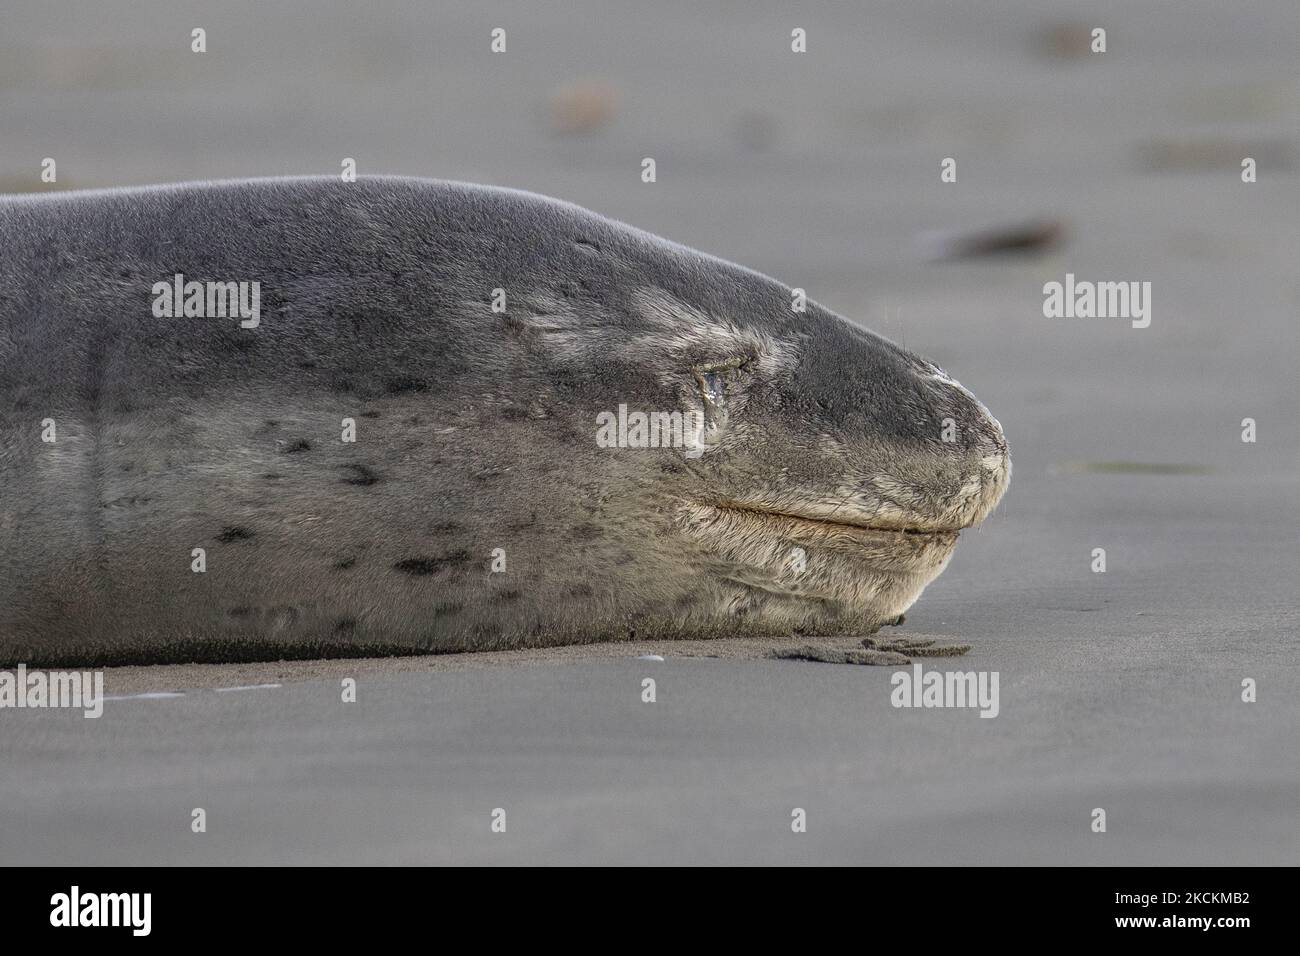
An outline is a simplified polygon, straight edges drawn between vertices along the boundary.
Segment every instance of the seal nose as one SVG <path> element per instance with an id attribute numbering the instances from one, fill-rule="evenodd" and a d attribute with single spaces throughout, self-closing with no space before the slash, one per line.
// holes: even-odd
<path id="1" fill-rule="evenodd" d="M 1008 446 L 1000 423 L 983 408 L 991 439 L 985 445 L 981 459 L 981 469 L 987 504 L 984 514 L 990 512 L 996 505 L 1005 491 L 1010 479 L 1011 465 Z"/>
<path id="2" fill-rule="evenodd" d="M 963 474 L 964 501 L 961 508 L 963 520 L 970 525 L 978 524 L 997 506 L 1009 483 L 1011 468 L 1008 445 L 1002 427 L 998 421 L 975 395 L 937 366 L 921 360 L 918 371 L 929 383 L 935 397 L 935 412 L 946 425 L 951 423 L 954 433 L 949 442 L 958 451 L 953 463 Z"/>
<path id="3" fill-rule="evenodd" d="M 978 468 L 979 492 L 974 498 L 970 524 L 977 525 L 994 510 L 1009 485 L 1011 470 L 1008 446 L 1001 425 L 982 404 L 977 403 L 981 416 L 976 431 L 979 437 L 977 451 L 979 455 Z"/>
<path id="4" fill-rule="evenodd" d="M 985 406 L 979 403 L 979 410 L 982 414 L 983 420 L 978 431 L 981 438 L 983 457 L 1000 457 L 1005 460 L 1009 458 L 1008 447 L 1002 427 L 996 418 L 994 418 Z"/>
<path id="5" fill-rule="evenodd" d="M 935 410 L 941 419 L 952 422 L 959 435 L 959 441 L 962 446 L 985 457 L 1007 454 L 1007 446 L 1004 433 L 1000 424 L 972 392 L 938 366 L 920 359 L 918 365 L 921 376 L 928 381 L 936 400 Z"/>

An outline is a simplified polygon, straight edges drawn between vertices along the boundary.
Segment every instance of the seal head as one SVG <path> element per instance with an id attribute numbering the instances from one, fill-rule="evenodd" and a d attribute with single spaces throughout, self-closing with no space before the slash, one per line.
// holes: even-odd
<path id="1" fill-rule="evenodd" d="M 995 507 L 1010 481 L 1010 460 L 1001 426 L 972 394 L 935 365 L 811 303 L 803 314 L 789 311 L 790 291 L 754 276 L 748 284 L 767 293 L 728 303 L 679 297 L 656 287 L 644 287 L 629 298 L 638 323 L 594 323 L 574 317 L 583 334 L 564 340 L 555 359 L 615 364 L 626 389 L 609 398 L 632 407 L 682 410 L 686 420 L 702 423 L 696 443 L 678 457 L 625 446 L 605 452 L 617 470 L 606 479 L 644 504 L 645 539 L 673 542 L 673 591 L 690 615 L 708 615 L 704 629 L 734 627 L 765 632 L 870 633 L 899 617 L 946 566 L 961 530 L 980 523 Z"/>

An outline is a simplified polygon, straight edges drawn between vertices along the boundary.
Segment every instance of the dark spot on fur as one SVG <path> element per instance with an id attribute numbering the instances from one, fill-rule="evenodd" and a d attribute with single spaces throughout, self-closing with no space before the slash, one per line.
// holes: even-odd
<path id="1" fill-rule="evenodd" d="M 434 574 L 446 565 L 464 563 L 469 557 L 469 552 L 461 550 L 438 557 L 411 558 L 400 561 L 393 565 L 394 569 L 413 576 L 426 576 Z"/>
<path id="2" fill-rule="evenodd" d="M 596 376 L 592 373 L 576 367 L 556 366 L 547 370 L 553 388 L 559 392 L 575 392 L 586 389 Z"/>
<path id="3" fill-rule="evenodd" d="M 362 417 L 370 419 L 376 419 L 380 417 L 380 413 L 378 411 L 370 410 L 359 413 L 359 417 Z"/>
<path id="4" fill-rule="evenodd" d="M 497 469 L 484 469 L 473 474 L 474 478 L 479 481 L 490 481 L 500 476 L 503 473 Z"/>
<path id="5" fill-rule="evenodd" d="M 588 585 L 582 583 L 571 588 L 569 591 L 570 596 L 579 597 L 590 597 L 593 593 L 593 589 Z"/>
<path id="6" fill-rule="evenodd" d="M 599 244 L 591 240 L 582 238 L 574 239 L 574 246 L 585 252 L 599 252 L 600 248 Z"/>
<path id="7" fill-rule="evenodd" d="M 687 593 L 682 595 L 676 600 L 675 605 L 678 609 L 684 609 L 692 607 L 698 603 L 698 596 L 691 593 Z"/>
<path id="8" fill-rule="evenodd" d="M 266 473 L 261 476 L 264 480 L 279 480 L 282 476 L 276 473 Z"/>
<path id="9" fill-rule="evenodd" d="M 342 617 L 336 620 L 333 630 L 335 635 L 340 636 L 350 636 L 354 634 L 357 628 L 357 622 L 355 618 L 349 617 Z"/>
<path id="10" fill-rule="evenodd" d="M 304 452 L 312 450 L 312 444 L 305 439 L 299 439 L 286 446 L 284 453 L 291 454 Z"/>
<path id="11" fill-rule="evenodd" d="M 431 533 L 438 534 L 447 534 L 462 531 L 463 526 L 455 522 L 445 522 L 432 526 L 430 529 Z"/>
<path id="12" fill-rule="evenodd" d="M 430 391 L 430 383 L 426 380 L 408 376 L 401 376 L 388 379 L 386 389 L 389 394 L 399 394 Z"/>
<path id="13" fill-rule="evenodd" d="M 445 602 L 435 606 L 432 613 L 434 617 L 449 616 L 459 613 L 463 608 L 463 604 L 452 602 Z"/>
<path id="14" fill-rule="evenodd" d="M 350 477 L 343 479 L 344 483 L 359 486 L 372 486 L 380 481 L 379 476 L 367 466 L 355 463 L 342 466 L 352 473 Z"/>
<path id="15" fill-rule="evenodd" d="M 517 590 L 506 590 L 498 593 L 496 599 L 497 601 L 502 603 L 511 602 L 519 599 L 521 593 Z"/>
<path id="16" fill-rule="evenodd" d="M 335 563 L 333 566 L 334 570 L 347 570 L 355 566 L 357 559 L 354 557 L 349 557 Z"/>
<path id="17" fill-rule="evenodd" d="M 671 460 L 666 460 L 661 462 L 660 469 L 663 473 L 670 474 L 681 474 L 685 472 L 685 468 L 679 462 Z"/>
<path id="18" fill-rule="evenodd" d="M 255 533 L 249 529 L 239 526 L 227 526 L 216 536 L 216 540 L 222 543 L 229 543 L 240 540 L 247 540 L 253 538 Z"/>
<path id="19" fill-rule="evenodd" d="M 317 363 L 313 360 L 305 360 L 298 362 L 298 367 L 304 369 L 313 369 L 317 367 Z"/>
<path id="20" fill-rule="evenodd" d="M 239 606 L 231 608 L 228 612 L 229 616 L 238 618 L 249 617 L 252 613 L 252 608 L 248 606 Z"/>
<path id="21" fill-rule="evenodd" d="M 571 528 L 571 536 L 574 541 L 589 541 L 602 537 L 603 533 L 602 529 L 597 525 L 589 523 L 585 523 Z"/>
<path id="22" fill-rule="evenodd" d="M 528 520 L 514 522 L 507 525 L 507 530 L 514 532 L 527 530 L 537 525 L 537 516 L 535 512 L 531 512 Z"/>
<path id="23" fill-rule="evenodd" d="M 506 406 L 502 411 L 502 415 L 506 420 L 513 421 L 527 420 L 529 415 L 526 409 L 516 406 Z"/>
<path id="24" fill-rule="evenodd" d="M 633 553 L 625 551 L 614 558 L 613 563 L 616 566 L 624 566 L 631 563 L 635 560 L 635 556 Z"/>

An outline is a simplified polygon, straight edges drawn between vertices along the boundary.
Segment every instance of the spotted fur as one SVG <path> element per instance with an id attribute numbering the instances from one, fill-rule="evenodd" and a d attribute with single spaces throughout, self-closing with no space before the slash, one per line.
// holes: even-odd
<path id="1" fill-rule="evenodd" d="M 0 664 L 89 664 L 417 653 L 654 637 L 868 633 L 903 611 L 946 564 L 959 529 L 983 519 L 1004 491 L 1010 468 L 1000 427 L 971 395 L 929 363 L 814 304 L 796 314 L 787 285 L 572 206 L 527 193 L 421 179 L 265 180 L 0 198 Z M 257 329 L 226 319 L 154 317 L 150 287 L 178 272 L 198 281 L 260 281 L 262 313 Z M 620 407 L 709 416 L 705 449 L 599 447 L 597 417 Z M 341 441 L 343 419 L 356 422 L 357 442 Z M 491 310 L 495 288 L 506 290 L 506 310 Z M 44 421 L 53 420 L 57 441 L 40 440 Z M 956 422 L 955 440 L 941 440 L 945 418 Z M 194 549 L 204 549 L 207 570 L 194 572 Z"/>

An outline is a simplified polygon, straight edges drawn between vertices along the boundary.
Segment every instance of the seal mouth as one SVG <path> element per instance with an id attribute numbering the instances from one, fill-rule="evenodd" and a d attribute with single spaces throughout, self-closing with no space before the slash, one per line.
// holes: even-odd
<path id="1" fill-rule="evenodd" d="M 703 544 L 707 562 L 701 567 L 746 590 L 744 600 L 781 620 L 794 620 L 801 614 L 847 614 L 871 627 L 899 616 L 945 567 L 957 544 L 959 528 L 926 525 L 922 516 L 899 514 L 897 522 L 864 520 L 859 512 L 844 516 L 828 514 L 830 506 L 819 514 L 820 505 L 782 502 L 777 508 L 733 500 L 708 502 L 687 502 L 678 517 L 687 533 Z M 810 599 L 818 603 L 815 612 L 808 609 Z"/>
<path id="2" fill-rule="evenodd" d="M 722 514 L 731 513 L 736 516 L 787 522 L 810 531 L 871 535 L 876 540 L 905 536 L 914 540 L 955 541 L 963 527 L 937 525 L 925 526 L 923 522 L 880 521 L 874 522 L 856 521 L 849 517 L 830 517 L 809 511 L 781 510 L 744 502 L 724 501 L 712 506 Z"/>

